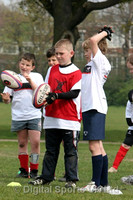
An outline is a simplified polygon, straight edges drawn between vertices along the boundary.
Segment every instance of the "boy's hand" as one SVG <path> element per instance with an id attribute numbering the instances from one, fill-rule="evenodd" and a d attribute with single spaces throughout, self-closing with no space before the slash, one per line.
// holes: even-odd
<path id="1" fill-rule="evenodd" d="M 34 91 L 37 87 L 36 83 L 33 81 L 32 80 L 28 73 L 23 73 L 23 75 L 27 81 L 28 81 L 31 86 Z"/>
<path id="2" fill-rule="evenodd" d="M 56 93 L 49 93 L 47 98 L 46 99 L 47 104 L 51 104 L 58 98 L 58 94 Z"/>
<path id="3" fill-rule="evenodd" d="M 30 76 L 28 75 L 30 74 L 24 73 L 23 74 L 23 75 L 28 82 L 32 81 L 31 80 Z"/>
<path id="4" fill-rule="evenodd" d="M 111 34 L 115 32 L 111 29 L 113 28 L 111 27 L 104 26 L 98 33 L 101 33 L 103 31 L 107 32 L 107 34 L 106 38 L 111 41 L 112 34 L 111 36 Z"/>
<path id="5" fill-rule="evenodd" d="M 2 97 L 3 102 L 6 103 L 10 103 L 11 98 L 10 100 L 10 94 L 8 93 L 0 93 L 0 94 Z"/>

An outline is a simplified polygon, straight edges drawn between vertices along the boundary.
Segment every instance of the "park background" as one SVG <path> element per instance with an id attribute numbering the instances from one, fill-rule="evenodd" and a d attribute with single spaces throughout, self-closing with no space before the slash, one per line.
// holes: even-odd
<path id="1" fill-rule="evenodd" d="M 108 52 L 107 56 L 112 66 L 112 70 L 104 87 L 108 102 L 109 107 L 106 119 L 106 137 L 104 141 L 104 146 L 109 158 L 109 167 L 111 166 L 117 151 L 125 136 L 127 128 L 125 117 L 125 109 L 129 90 L 133 89 L 133 80 L 126 67 L 126 62 L 127 56 L 133 53 L 133 1 L 129 0 L 125 5 L 125 0 L 106 0 L 108 1 L 94 0 L 90 1 L 84 0 L 77 1 L 73 0 L 51 0 L 38 0 L 34 1 L 30 0 L 21 0 L 15 1 L 9 0 L 10 4 L 5 4 L 5 1 L 0 0 L 0 74 L 3 70 L 8 69 L 19 72 L 17 68 L 19 57 L 23 52 L 28 52 L 35 53 L 37 61 L 35 70 L 40 73 L 45 77 L 48 68 L 46 56 L 46 52 L 61 36 L 66 37 L 71 37 L 74 41 L 75 56 L 73 61 L 82 71 L 85 62 L 81 45 L 84 40 L 100 30 L 105 24 L 113 27 L 114 33 L 112 37 L 112 41 L 108 43 Z M 47 191 L 43 190 L 39 187 L 29 187 L 26 179 L 19 180 L 15 178 L 19 165 L 17 155 L 18 146 L 16 133 L 11 133 L 10 129 L 11 123 L 11 104 L 6 105 L 0 101 L 0 189 L 0 200 L 16 200 L 21 199 L 30 200 L 35 198 L 37 200 L 45 199 L 74 200 L 79 200 L 115 199 L 119 200 L 133 199 L 133 194 L 132 185 L 125 185 L 121 183 L 121 177 L 128 175 L 133 174 L 132 166 L 133 162 L 132 155 L 132 147 L 124 159 L 119 168 L 118 173 L 113 174 L 109 174 L 109 184 L 113 187 L 120 189 L 124 194 L 121 196 L 113 196 L 106 194 L 92 194 L 88 193 L 80 194 L 75 191 L 65 191 L 64 183 L 60 183 L 56 180 L 48 188 L 52 187 L 52 191 Z M 80 141 L 78 146 L 79 160 L 79 174 L 80 180 L 77 186 L 81 187 L 85 185 L 90 181 L 92 168 L 91 167 L 91 156 L 88 150 L 88 143 L 82 141 L 83 130 L 81 128 Z M 81 18 L 72 29 L 64 18 L 63 12 L 67 14 L 69 23 L 69 15 L 73 14 L 71 22 L 76 21 L 75 14 L 79 12 L 81 6 L 86 10 Z M 57 180 L 64 172 L 64 153 L 62 144 L 59 159 L 56 171 Z M 41 142 L 41 149 L 39 171 L 41 173 L 41 165 L 45 150 L 44 132 L 42 129 Z M 18 188 L 7 187 L 7 184 L 13 181 L 20 182 L 22 186 L 20 189 Z M 2 92 L 4 87 L 0 81 L 0 92 Z M 61 189 L 57 192 L 55 189 L 56 185 Z M 30 191 L 23 192 L 25 186 Z M 73 6 L 70 13 L 70 3 Z M 70 28 L 64 31 L 65 26 Z M 64 19 L 64 24 L 59 23 Z M 63 16 L 59 18 L 59 12 Z M 54 4 L 51 8 L 52 2 Z M 56 17 L 58 14 L 58 21 Z"/>
<path id="2" fill-rule="evenodd" d="M 75 55 L 73 61 L 82 71 L 83 68 L 86 63 L 81 46 L 83 41 L 97 32 L 105 25 L 112 26 L 114 33 L 111 41 L 108 41 L 108 51 L 107 56 L 112 66 L 112 70 L 104 87 L 109 106 L 126 106 L 128 91 L 132 89 L 133 82 L 132 77 L 129 73 L 126 66 L 126 59 L 133 51 L 133 0 L 118 0 L 114 1 L 110 0 L 89 0 L 91 1 L 84 0 L 80 1 L 70 0 L 59 0 L 53 1 L 45 0 L 38 0 L 34 1 L 28 0 L 8 0 L 9 5 L 6 1 L 0 0 L 0 72 L 6 69 L 10 69 L 18 73 L 18 61 L 21 54 L 25 52 L 30 52 L 35 54 L 37 59 L 35 71 L 39 72 L 45 77 L 48 68 L 46 56 L 46 51 L 55 44 L 57 40 L 63 37 L 71 39 L 74 45 Z M 0 92 L 3 92 L 3 85 L 0 81 Z"/>

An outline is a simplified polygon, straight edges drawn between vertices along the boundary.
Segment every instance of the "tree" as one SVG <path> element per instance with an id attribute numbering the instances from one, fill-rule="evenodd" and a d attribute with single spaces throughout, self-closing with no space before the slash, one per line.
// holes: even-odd
<path id="1" fill-rule="evenodd" d="M 133 24 L 133 11 L 132 13 L 133 7 L 133 1 L 132 3 L 123 5 L 120 6 L 120 9 L 118 9 L 118 15 L 121 22 L 122 20 L 122 22 L 119 28 L 121 33 L 122 33 L 122 37 L 124 38 L 124 43 L 122 44 L 123 54 L 123 55 L 125 59 L 126 60 L 129 53 L 129 41 L 131 40 L 130 33 L 131 28 Z"/>
<path id="2" fill-rule="evenodd" d="M 53 38 L 53 31 L 52 27 L 53 25 L 53 21 L 52 17 L 48 14 L 46 10 L 42 9 L 44 10 L 40 13 L 35 11 L 34 8 L 29 9 L 29 14 L 26 9 L 22 10 L 18 5 L 19 4 L 10 4 L 10 6 L 4 6 L 4 4 L 0 4 L 0 47 L 3 51 L 5 53 L 0 54 L 0 64 L 1 66 L 0 71 L 4 69 L 1 67 L 6 65 L 2 62 L 6 60 L 7 62 L 6 67 L 9 62 L 9 65 L 11 69 L 16 71 L 16 65 L 18 62 L 18 58 L 22 53 L 27 52 L 27 51 L 35 54 L 37 59 L 36 68 L 37 71 L 43 74 L 44 74 L 46 70 L 45 68 L 45 64 L 47 67 L 47 62 L 45 58 L 45 53 L 47 49 L 51 47 L 51 45 Z"/>
<path id="3" fill-rule="evenodd" d="M 100 1 L 96 1 L 80 0 L 79 1 L 75 0 L 34 0 L 36 1 L 28 0 L 21 0 L 21 6 L 23 6 L 23 8 L 28 5 L 34 7 L 34 4 L 38 5 L 38 10 L 39 8 L 40 7 L 46 9 L 51 16 L 53 17 L 54 21 L 54 35 L 53 44 L 61 38 L 70 38 L 75 46 L 79 38 L 79 34 L 77 26 L 78 25 L 86 18 L 88 14 L 95 10 L 99 10 L 107 8 L 124 2 L 129 2 L 133 1 L 133 0 L 112 0 Z"/>
<path id="4" fill-rule="evenodd" d="M 27 38 L 28 34 L 27 35 L 28 30 L 27 32 L 25 25 L 26 24 L 28 23 L 28 19 L 17 6 L 17 8 L 14 7 L 13 10 L 6 7 L 4 10 L 2 6 L 1 8 L 1 13 L 3 26 L 1 26 L 1 30 L 0 31 L 1 35 L 0 40 L 1 41 L 6 45 L 7 43 L 11 43 L 13 42 L 17 44 L 20 53 L 21 55 L 22 49 L 22 41 L 25 39 L 23 38 Z M 23 31 L 23 35 L 22 33 Z"/>

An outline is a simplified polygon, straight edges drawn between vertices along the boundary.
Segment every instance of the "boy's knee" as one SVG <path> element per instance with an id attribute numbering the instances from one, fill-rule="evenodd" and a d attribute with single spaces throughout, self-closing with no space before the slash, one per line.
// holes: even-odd
<path id="1" fill-rule="evenodd" d="M 100 152 L 101 152 L 100 146 L 96 143 L 90 143 L 89 145 L 89 149 L 92 154 L 94 154 Z"/>
<path id="2" fill-rule="evenodd" d="M 24 148 L 25 147 L 25 143 L 20 143 L 19 146 L 20 148 Z"/>
<path id="3" fill-rule="evenodd" d="M 93 144 L 89 144 L 89 148 L 90 152 L 93 152 L 95 148 L 95 146 Z"/>

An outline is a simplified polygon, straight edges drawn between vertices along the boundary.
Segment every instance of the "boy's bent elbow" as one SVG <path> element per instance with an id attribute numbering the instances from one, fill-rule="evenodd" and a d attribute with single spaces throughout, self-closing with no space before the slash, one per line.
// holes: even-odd
<path id="1" fill-rule="evenodd" d="M 92 45 L 97 43 L 97 40 L 94 36 L 90 38 L 90 44 L 92 47 Z"/>

